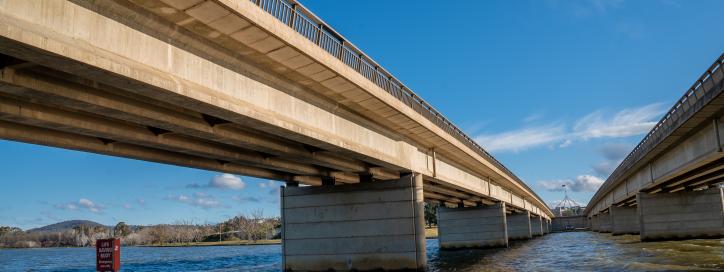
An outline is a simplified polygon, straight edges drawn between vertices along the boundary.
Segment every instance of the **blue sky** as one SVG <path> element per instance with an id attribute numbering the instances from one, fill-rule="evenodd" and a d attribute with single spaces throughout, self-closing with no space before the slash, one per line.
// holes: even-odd
<path id="1" fill-rule="evenodd" d="M 304 1 L 305 5 L 400 79 L 483 145 L 549 202 L 561 199 L 560 184 L 567 184 L 575 191 L 571 193 L 575 200 L 586 203 L 599 184 L 648 130 L 724 49 L 724 36 L 719 28 L 724 1 L 657 1 L 534 1 Z M 192 220 L 197 223 L 212 222 L 261 209 L 265 215 L 279 215 L 278 182 L 65 150 L 0 140 L 0 224 L 30 228 L 68 219 L 88 219 L 109 225 L 121 221 L 136 224 L 172 223 L 181 220 Z"/>

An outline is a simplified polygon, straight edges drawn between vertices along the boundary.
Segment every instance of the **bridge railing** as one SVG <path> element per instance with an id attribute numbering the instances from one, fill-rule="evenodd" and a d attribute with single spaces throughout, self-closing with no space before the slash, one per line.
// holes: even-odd
<path id="1" fill-rule="evenodd" d="M 723 53 L 699 78 L 649 132 L 643 139 L 628 155 L 619 165 L 609 177 L 599 191 L 593 197 L 592 202 L 603 196 L 598 194 L 609 190 L 612 183 L 621 178 L 623 174 L 666 138 L 685 121 L 718 95 L 722 90 L 722 86 L 724 78 L 724 55 Z"/>
<path id="2" fill-rule="evenodd" d="M 419 113 L 494 165 L 519 182 L 530 191 L 535 194 L 527 185 L 501 163 L 486 151 L 477 143 L 435 109 L 428 103 L 418 96 L 388 72 L 381 67 L 373 60 L 314 15 L 299 4 L 292 1 L 282 0 L 249 0 L 290 27 L 300 34 L 343 62 L 348 66 L 399 100 Z"/>

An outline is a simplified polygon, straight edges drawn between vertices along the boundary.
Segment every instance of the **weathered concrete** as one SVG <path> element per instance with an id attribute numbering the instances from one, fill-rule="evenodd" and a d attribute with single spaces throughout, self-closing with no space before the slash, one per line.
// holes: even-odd
<path id="1" fill-rule="evenodd" d="M 531 224 L 530 222 L 531 228 L 531 232 L 532 236 L 542 236 L 543 234 L 543 221 L 541 217 L 537 215 L 531 215 Z"/>
<path id="2" fill-rule="evenodd" d="M 508 214 L 506 217 L 507 221 L 507 232 L 509 240 L 513 240 L 532 239 L 530 212 L 526 211 L 521 213 Z"/>
<path id="3" fill-rule="evenodd" d="M 586 217 L 582 215 L 577 216 L 556 217 L 552 219 L 551 230 L 555 232 L 558 231 L 564 231 L 568 228 L 570 229 L 583 228 L 587 227 Z"/>
<path id="4" fill-rule="evenodd" d="M 612 228 L 611 220 L 611 216 L 610 212 L 606 212 L 604 213 L 599 213 L 598 219 L 599 225 L 598 231 L 604 233 L 610 233 Z"/>
<path id="5" fill-rule="evenodd" d="M 724 237 L 724 193 L 722 188 L 716 187 L 698 191 L 686 191 L 671 193 L 660 193 L 656 194 L 638 193 L 637 198 L 641 241 L 673 239 L 678 239 L 712 237 Z"/>
<path id="6" fill-rule="evenodd" d="M 610 209 L 612 230 L 611 231 L 613 235 L 632 234 L 639 234 L 639 219 L 637 209 L 636 207 L 622 207 L 612 206 Z"/>
<path id="7" fill-rule="evenodd" d="M 600 228 L 598 216 L 598 214 L 595 214 L 591 216 L 591 231 L 598 232 Z"/>
<path id="8" fill-rule="evenodd" d="M 438 210 L 438 236 L 440 248 L 464 248 L 477 247 L 481 248 L 494 247 L 507 247 L 508 243 L 506 215 L 504 203 L 497 203 L 490 206 L 484 206 L 461 208 L 452 208 L 440 207 Z"/>
<path id="9" fill-rule="evenodd" d="M 374 182 L 332 186 L 296 187 L 283 187 L 281 204 L 283 232 L 282 240 L 283 262 L 284 269 L 297 271 L 364 270 L 382 269 L 387 270 L 410 269 L 424 269 L 426 264 L 424 222 L 424 213 L 422 189 L 422 175 L 417 174 L 405 176 L 396 181 Z"/>

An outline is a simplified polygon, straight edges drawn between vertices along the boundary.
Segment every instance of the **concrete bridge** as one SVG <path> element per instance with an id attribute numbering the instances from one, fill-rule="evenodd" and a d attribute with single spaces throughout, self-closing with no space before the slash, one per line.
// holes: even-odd
<path id="1" fill-rule="evenodd" d="M 422 201 L 438 202 L 448 206 L 439 212 L 441 247 L 506 246 L 509 239 L 528 239 L 548 232 L 553 214 L 534 191 L 430 105 L 329 26 L 297 2 L 273 0 L 120 0 L 114 1 L 0 0 L 0 138 L 71 149 L 283 181 L 287 182 L 281 194 L 284 268 L 293 270 L 366 269 L 423 269 L 426 261 Z"/>
<path id="2" fill-rule="evenodd" d="M 594 231 L 611 232 L 615 235 L 629 233 L 640 234 L 642 240 L 674 239 L 704 237 L 724 237 L 724 196 L 721 185 L 724 180 L 724 154 L 722 150 L 724 139 L 724 76 L 724 55 L 721 55 L 705 72 L 623 161 L 595 194 L 589 203 L 585 212 Z"/>

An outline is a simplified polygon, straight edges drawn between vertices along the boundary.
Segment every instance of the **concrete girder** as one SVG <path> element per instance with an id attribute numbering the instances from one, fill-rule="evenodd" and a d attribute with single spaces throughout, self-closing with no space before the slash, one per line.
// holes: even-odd
<path id="1" fill-rule="evenodd" d="M 95 153 L 162 163 L 194 168 L 230 173 L 274 180 L 283 180 L 288 176 L 280 172 L 254 167 L 232 163 L 223 163 L 216 160 L 199 157 L 162 150 L 144 147 L 118 142 L 108 143 L 98 138 L 80 135 L 15 123 L 0 120 L 0 138 L 23 142 L 56 147 L 62 146 L 64 148 Z"/>
<path id="2" fill-rule="evenodd" d="M 200 117 L 196 117 L 159 107 L 152 104 L 118 95 L 123 90 L 116 90 L 112 93 L 103 91 L 79 84 L 64 82 L 46 77 L 42 78 L 29 73 L 6 68 L 2 70 L 2 81 L 4 85 L 0 91 L 27 98 L 41 101 L 45 103 L 60 104 L 77 110 L 100 114 L 126 121 L 160 128 L 222 143 L 286 157 L 293 160 L 302 161 L 310 161 L 315 164 L 334 169 L 356 172 L 366 172 L 371 170 L 363 162 L 347 159 L 324 152 L 309 152 L 301 146 L 290 142 L 280 141 L 250 132 L 232 124 L 223 124 L 211 126 Z M 382 179 L 395 178 L 394 174 L 382 169 L 375 169 L 372 173 Z"/>
<path id="3" fill-rule="evenodd" d="M 156 135 L 145 127 L 124 123 L 80 113 L 70 112 L 35 104 L 23 102 L 8 98 L 0 97 L 0 118 L 7 121 L 23 123 L 61 131 L 95 137 L 110 139 L 115 141 L 124 142 L 202 157 L 233 162 L 295 174 L 312 175 L 321 175 L 320 171 L 314 167 L 296 162 L 286 161 L 275 158 L 266 158 L 256 153 L 196 140 L 188 137 L 171 133 L 171 134 Z"/>

